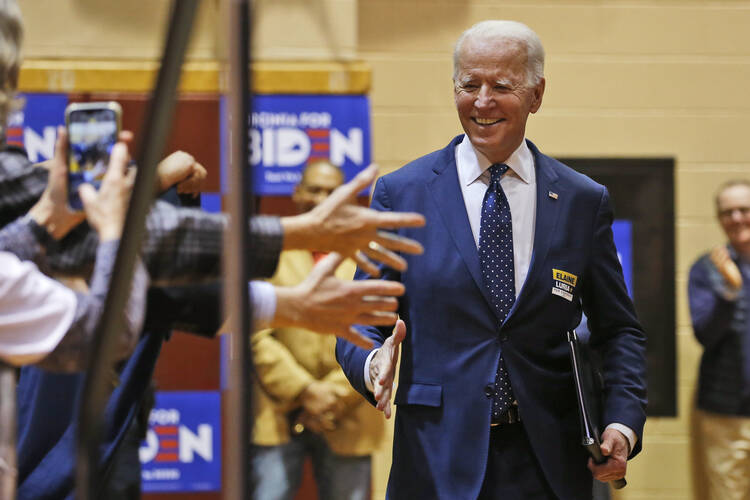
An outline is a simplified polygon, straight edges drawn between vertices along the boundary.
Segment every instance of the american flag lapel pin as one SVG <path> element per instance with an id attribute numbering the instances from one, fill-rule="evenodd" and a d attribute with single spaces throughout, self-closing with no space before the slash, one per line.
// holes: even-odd
<path id="1" fill-rule="evenodd" d="M 554 192 L 550 191 L 549 190 L 548 195 L 549 197 L 556 200 L 558 199 L 558 194 Z"/>

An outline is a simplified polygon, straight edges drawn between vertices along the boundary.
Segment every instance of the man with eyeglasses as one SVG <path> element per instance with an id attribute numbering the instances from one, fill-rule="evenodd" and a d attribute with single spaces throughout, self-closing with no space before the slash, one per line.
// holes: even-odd
<path id="1" fill-rule="evenodd" d="M 698 380 L 695 442 L 697 475 L 705 479 L 706 492 L 701 498 L 729 500 L 749 498 L 750 488 L 750 180 L 729 181 L 720 187 L 715 198 L 718 220 L 728 239 L 728 244 L 718 246 L 695 262 L 690 271 L 688 288 L 691 317 L 695 335 L 704 348 Z"/>

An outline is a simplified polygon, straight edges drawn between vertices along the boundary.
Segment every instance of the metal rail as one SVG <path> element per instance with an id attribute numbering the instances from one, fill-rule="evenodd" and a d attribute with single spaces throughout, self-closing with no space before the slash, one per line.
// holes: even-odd
<path id="1" fill-rule="evenodd" d="M 94 341 L 91 358 L 88 364 L 80 406 L 77 442 L 76 497 L 80 500 L 87 500 L 97 498 L 100 477 L 99 448 L 104 429 L 103 414 L 109 396 L 107 372 L 114 366 L 116 345 L 123 328 L 121 315 L 129 296 L 134 266 L 145 234 L 145 219 L 153 201 L 157 162 L 161 159 L 171 126 L 181 68 L 199 0 L 179 0 L 173 2 L 168 33 L 156 84 L 142 128 L 143 137 L 137 160 L 139 166 L 106 300 Z"/>
<path id="2" fill-rule="evenodd" d="M 233 500 L 250 498 L 251 485 L 247 468 L 249 461 L 250 421 L 251 417 L 249 376 L 251 368 L 251 357 L 249 339 L 252 312 L 249 306 L 250 302 L 248 286 L 252 256 L 248 255 L 251 237 L 247 227 L 252 213 L 252 174 L 249 158 L 248 122 L 250 115 L 250 7 L 248 0 L 230 0 L 228 13 L 229 17 L 228 105 L 230 124 L 230 150 L 228 210 L 231 215 L 229 229 L 225 232 L 224 301 L 231 324 L 230 349 L 230 374 L 227 407 L 228 411 L 227 426 L 227 465 L 225 469 L 225 498 Z"/>

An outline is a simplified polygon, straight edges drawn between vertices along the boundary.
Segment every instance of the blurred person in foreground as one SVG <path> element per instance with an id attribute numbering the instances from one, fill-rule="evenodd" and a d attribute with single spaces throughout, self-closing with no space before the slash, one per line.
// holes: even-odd
<path id="1" fill-rule="evenodd" d="M 67 172 L 64 161 L 52 162 L 48 185 L 41 198 L 26 215 L 0 230 L 0 359 L 14 365 L 35 364 L 40 367 L 56 371 L 76 371 L 86 368 L 93 338 L 107 293 L 135 172 L 126 173 L 127 147 L 121 142 L 114 146 L 108 169 L 98 192 L 86 183 L 79 188 L 86 218 L 99 235 L 99 245 L 89 292 L 82 293 L 74 291 L 40 272 L 33 262 L 83 220 L 83 214 L 70 211 L 67 205 Z M 127 357 L 135 346 L 143 320 L 148 276 L 139 260 L 134 274 L 131 295 L 122 318 L 126 326 L 117 348 L 118 360 Z M 61 127 L 55 155 L 58 161 L 64 155 L 65 131 Z"/>
<path id="2" fill-rule="evenodd" d="M 320 500 L 367 500 L 370 494 L 371 455 L 381 441 L 383 425 L 378 413 L 350 385 L 335 360 L 335 339 L 303 328 L 290 327 L 261 330 L 252 336 L 252 348 L 256 382 L 252 457 L 250 465 L 254 498 L 258 500 L 292 500 L 298 492 L 306 459 L 311 458 Z M 316 161 L 306 166 L 292 196 L 299 213 L 308 212 L 327 198 L 344 180 L 342 170 L 326 161 Z M 277 272 L 270 282 L 280 286 L 293 286 L 303 281 L 324 254 L 301 250 L 282 251 Z M 353 277 L 355 265 L 348 259 L 337 269 L 336 276 L 346 280 Z"/>
<path id="3" fill-rule="evenodd" d="M 176 207 L 157 200 L 148 216 L 141 256 L 155 286 L 149 290 L 144 331 L 132 355 L 122 366 L 105 409 L 105 425 L 99 472 L 105 475 L 110 468 L 113 457 L 138 410 L 139 403 L 149 383 L 161 346 L 173 328 L 212 336 L 222 323 L 220 293 L 193 286 L 220 278 L 223 234 L 227 216 Z M 366 267 L 375 267 L 370 260 L 385 261 L 402 270 L 406 262 L 394 252 L 420 253 L 421 245 L 380 230 L 424 225 L 424 218 L 417 214 L 384 214 L 350 203 L 373 180 L 377 170 L 371 166 L 314 210 L 297 217 L 257 216 L 248 221 L 253 255 L 251 278 L 271 277 L 282 249 L 299 248 L 340 253 L 352 257 Z M 24 367 L 19 378 L 18 460 L 19 498 L 70 498 L 73 487 L 77 402 L 83 386 L 82 375 L 57 374 L 31 367 Z M 353 322 L 395 323 L 395 298 L 404 291 L 401 284 L 376 281 L 364 285 L 337 280 L 332 274 L 340 257 L 331 255 L 298 287 L 253 286 L 254 318 L 263 324 L 307 326 L 344 336 L 360 344 L 369 344 L 349 328 Z M 22 149 L 2 143 L 0 151 L 0 227 L 26 213 L 38 201 L 47 185 L 48 171 L 33 165 Z M 21 62 L 22 16 L 15 0 L 0 0 L 0 127 L 4 127 L 8 111 L 14 103 Z M 87 224 L 81 224 L 55 245 L 54 251 L 41 257 L 41 264 L 56 273 L 87 275 L 98 248 L 98 237 Z M 164 286 L 189 283 L 190 287 Z"/>
<path id="4" fill-rule="evenodd" d="M 704 348 L 699 371 L 694 429 L 698 432 L 693 437 L 699 470 L 694 471 L 694 475 L 700 475 L 704 483 L 706 500 L 737 500 L 750 498 L 750 180 L 734 180 L 726 183 L 719 188 L 715 200 L 718 221 L 728 240 L 727 244 L 715 247 L 696 261 L 690 269 L 688 288 L 690 311 L 694 333 Z"/>
<path id="5" fill-rule="evenodd" d="M 406 287 L 395 330 L 361 327 L 379 348 L 368 352 L 339 339 L 336 355 L 352 385 L 389 417 L 391 393 L 401 347 L 393 455 L 387 494 L 388 499 L 440 498 L 453 500 L 498 499 L 581 500 L 592 497 L 592 476 L 605 482 L 625 476 L 628 459 L 640 451 L 646 404 L 645 336 L 628 295 L 610 228 L 613 218 L 607 189 L 548 156 L 525 138 L 526 120 L 541 107 L 544 90 L 544 49 L 537 35 L 528 26 L 512 21 L 483 21 L 461 34 L 454 49 L 454 102 L 464 132 L 446 146 L 378 179 L 371 206 L 386 211 L 412 210 L 424 214 L 428 225 L 419 231 L 399 231 L 422 242 L 426 253 L 418 259 L 407 258 L 407 271 L 383 270 L 385 278 L 401 281 Z M 582 446 L 566 332 L 578 325 L 585 310 L 591 335 L 590 344 L 604 359 L 604 387 L 602 450 L 607 462 L 595 466 Z M 360 268 L 357 278 L 367 276 Z"/>

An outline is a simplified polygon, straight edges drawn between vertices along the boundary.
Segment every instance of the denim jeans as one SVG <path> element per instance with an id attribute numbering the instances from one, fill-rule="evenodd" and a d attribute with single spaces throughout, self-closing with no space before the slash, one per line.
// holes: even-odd
<path id="1" fill-rule="evenodd" d="M 253 483 L 253 500 L 292 500 L 300 487 L 305 459 L 309 456 L 312 461 L 313 469 L 318 489 L 319 500 L 368 500 L 370 493 L 371 469 L 371 456 L 343 456 L 333 453 L 322 436 L 306 431 L 298 435 L 293 435 L 289 443 L 276 446 L 253 446 L 250 470 Z"/>

